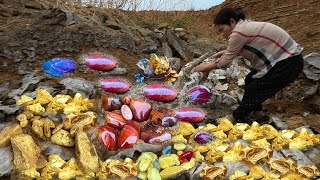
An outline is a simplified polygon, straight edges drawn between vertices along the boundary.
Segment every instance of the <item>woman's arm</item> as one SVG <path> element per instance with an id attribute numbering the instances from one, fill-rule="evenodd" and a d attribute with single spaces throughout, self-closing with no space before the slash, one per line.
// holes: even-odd
<path id="1" fill-rule="evenodd" d="M 217 58 L 221 57 L 225 52 L 227 50 L 224 50 L 220 51 L 212 56 L 212 57 Z"/>
<path id="2" fill-rule="evenodd" d="M 203 63 L 199 65 L 194 68 L 194 71 L 201 72 L 206 71 L 210 71 L 214 69 L 217 69 L 216 63 L 214 62 L 211 62 L 207 63 Z M 225 52 L 225 50 L 221 50 L 223 51 L 220 51 L 212 56 L 210 57 L 216 58 L 220 58 Z"/>

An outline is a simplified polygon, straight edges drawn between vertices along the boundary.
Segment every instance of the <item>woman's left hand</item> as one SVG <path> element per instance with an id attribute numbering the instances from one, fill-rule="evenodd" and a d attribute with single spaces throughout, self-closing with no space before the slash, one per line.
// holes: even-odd
<path id="1" fill-rule="evenodd" d="M 202 72 L 207 71 L 207 64 L 199 64 L 201 65 L 196 65 L 198 66 L 194 67 L 194 71 L 198 72 Z"/>
<path id="2" fill-rule="evenodd" d="M 193 70 L 197 72 L 211 71 L 212 70 L 217 68 L 216 64 L 215 62 L 211 62 L 209 63 L 203 63 L 195 67 L 194 68 Z"/>

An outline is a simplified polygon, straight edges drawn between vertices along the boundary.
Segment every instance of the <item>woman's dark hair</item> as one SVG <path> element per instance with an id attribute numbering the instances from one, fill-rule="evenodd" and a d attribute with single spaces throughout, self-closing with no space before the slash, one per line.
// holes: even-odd
<path id="1" fill-rule="evenodd" d="M 237 23 L 240 19 L 244 20 L 245 19 L 245 15 L 241 8 L 224 8 L 219 11 L 219 13 L 215 16 L 214 20 L 214 24 L 218 25 L 223 24 L 231 25 L 230 24 L 230 19 L 233 18 Z"/>

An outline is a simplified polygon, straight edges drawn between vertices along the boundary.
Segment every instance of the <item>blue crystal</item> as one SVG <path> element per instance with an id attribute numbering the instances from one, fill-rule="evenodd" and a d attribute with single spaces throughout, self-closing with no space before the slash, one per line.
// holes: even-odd
<path id="1" fill-rule="evenodd" d="M 162 154 L 170 154 L 171 152 L 172 146 L 168 145 L 170 146 L 166 146 L 162 151 Z"/>
<path id="2" fill-rule="evenodd" d="M 49 60 L 42 63 L 42 66 L 45 72 L 51 75 L 56 76 L 62 76 L 70 72 L 72 72 L 76 69 L 75 68 L 76 65 L 74 61 L 70 59 L 59 58 L 56 58 Z"/>

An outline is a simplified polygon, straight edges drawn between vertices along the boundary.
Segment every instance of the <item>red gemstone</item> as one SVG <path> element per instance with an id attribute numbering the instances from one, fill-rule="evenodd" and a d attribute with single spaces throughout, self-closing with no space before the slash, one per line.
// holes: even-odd
<path id="1" fill-rule="evenodd" d="M 174 88 L 170 86 L 162 84 L 149 84 L 151 85 L 147 85 L 144 89 L 144 96 L 149 99 L 151 100 L 163 102 L 173 101 L 177 96 L 177 90 Z"/>
<path id="2" fill-rule="evenodd" d="M 212 140 L 212 136 L 207 132 L 204 131 L 200 131 L 196 133 L 194 137 L 195 142 L 197 142 L 199 144 L 205 144 Z"/>
<path id="3" fill-rule="evenodd" d="M 188 122 L 194 123 L 202 121 L 205 117 L 205 113 L 201 110 L 194 108 L 180 108 L 175 112 L 176 114 L 176 116 L 175 116 L 178 120 Z"/>
<path id="4" fill-rule="evenodd" d="M 131 101 L 129 106 L 132 111 L 133 115 L 133 119 L 136 121 L 141 122 L 148 120 L 149 117 L 152 110 L 152 108 L 151 104 L 145 101 L 141 100 L 131 100 Z"/>
<path id="5" fill-rule="evenodd" d="M 185 152 L 181 154 L 178 156 L 181 163 L 190 161 L 190 160 L 193 156 L 194 152 L 192 151 L 185 151 Z"/>
<path id="6" fill-rule="evenodd" d="M 192 103 L 197 105 L 201 105 L 207 103 L 210 99 L 212 95 L 212 94 L 209 89 L 205 86 L 201 85 L 196 85 L 188 90 L 187 93 Z"/>
<path id="7" fill-rule="evenodd" d="M 133 114 L 131 110 L 128 105 L 122 105 L 121 109 L 121 113 L 124 119 L 127 120 L 132 120 L 133 118 Z"/>
<path id="8" fill-rule="evenodd" d="M 141 139 L 148 143 L 155 144 L 162 144 L 169 141 L 170 140 L 172 136 L 170 130 L 160 125 L 155 125 L 150 122 L 150 123 L 145 124 L 141 130 Z"/>
<path id="9" fill-rule="evenodd" d="M 132 99 L 130 96 L 123 96 L 121 99 L 122 103 L 126 104 L 124 105 L 129 105 Z"/>
<path id="10" fill-rule="evenodd" d="M 88 55 L 85 59 L 86 62 L 85 63 L 88 68 L 95 70 L 102 70 L 100 71 L 110 70 L 114 68 L 116 66 L 117 62 L 115 58 L 111 56 L 102 54 L 90 54 L 92 55 Z"/>
<path id="11" fill-rule="evenodd" d="M 126 82 L 117 78 L 108 78 L 110 79 L 105 79 L 100 82 L 100 88 L 107 92 L 112 93 L 116 93 L 118 94 L 127 92 L 129 89 L 129 84 Z"/>
<path id="12" fill-rule="evenodd" d="M 117 148 L 117 146 L 118 134 L 116 130 L 108 126 L 104 125 L 101 125 L 97 130 L 98 136 L 100 141 L 105 147 L 107 149 L 111 151 L 116 150 Z"/>
<path id="13" fill-rule="evenodd" d="M 122 115 L 115 112 L 106 112 L 106 116 L 105 117 L 106 123 L 110 126 L 120 130 L 120 129 L 124 128 L 123 127 L 128 121 L 123 118 Z"/>
<path id="14" fill-rule="evenodd" d="M 120 133 L 118 140 L 118 147 L 123 148 L 128 148 L 133 147 L 134 144 L 139 140 L 140 136 L 140 127 L 138 123 L 134 121 L 131 121 L 124 125 L 124 126 Z"/>
<path id="15" fill-rule="evenodd" d="M 120 109 L 122 105 L 122 103 L 119 98 L 112 98 L 104 95 L 102 96 L 103 108 L 107 111 L 120 110 Z"/>
<path id="16" fill-rule="evenodd" d="M 170 126 L 172 126 L 168 124 L 170 124 L 175 123 L 176 119 L 173 117 L 175 113 L 174 112 L 172 109 L 170 109 L 163 107 L 158 107 L 153 109 L 152 110 L 150 116 L 151 121 L 155 124 L 161 124 L 167 127 Z"/>

